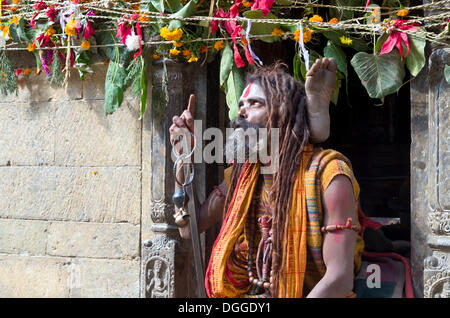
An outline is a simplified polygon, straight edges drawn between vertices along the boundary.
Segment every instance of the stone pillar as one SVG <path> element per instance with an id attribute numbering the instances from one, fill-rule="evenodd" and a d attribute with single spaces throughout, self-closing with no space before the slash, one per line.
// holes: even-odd
<path id="1" fill-rule="evenodd" d="M 149 139 L 150 139 L 148 152 L 142 155 L 150 157 L 149 171 L 150 201 L 150 210 L 142 213 L 150 213 L 152 223 L 151 228 L 153 238 L 142 243 L 141 297 L 154 298 L 160 298 L 187 297 L 189 288 L 188 272 L 189 268 L 183 265 L 188 253 L 178 233 L 178 229 L 173 220 L 174 208 L 171 199 L 174 187 L 174 179 L 172 171 L 173 163 L 171 156 L 171 147 L 168 130 L 172 122 L 172 114 L 180 114 L 185 106 L 186 101 L 183 92 L 183 64 L 168 60 L 155 61 L 153 66 L 152 87 L 150 115 Z M 162 82 L 167 78 L 167 90 Z"/>
<path id="2" fill-rule="evenodd" d="M 171 146 L 169 138 L 169 128 L 172 124 L 172 117 L 176 114 L 180 115 L 187 106 L 190 94 L 195 93 L 196 97 L 196 107 L 194 119 L 202 121 L 202 130 L 206 128 L 208 115 L 207 110 L 213 108 L 207 108 L 207 101 L 211 99 L 210 90 L 215 88 L 217 94 L 218 86 L 208 82 L 207 67 L 196 63 L 178 63 L 170 59 L 155 61 L 151 74 L 152 79 L 151 108 L 144 119 L 143 146 L 143 165 L 146 170 L 143 174 L 143 187 L 150 187 L 150 199 L 143 199 L 143 235 L 145 240 L 142 244 L 141 251 L 142 260 L 141 269 L 141 297 L 197 297 L 197 290 L 190 240 L 184 240 L 179 237 L 178 230 L 174 222 L 174 206 L 171 199 L 174 191 L 173 161 L 171 157 Z M 206 195 L 206 165 L 199 163 L 194 166 L 195 171 L 194 184 L 199 201 L 204 202 Z M 201 234 L 202 254 L 204 254 L 205 237 Z M 167 90 L 163 84 L 163 79 L 167 79 Z M 198 140 L 198 147 L 202 146 L 202 140 Z M 151 220 L 146 221 L 149 213 Z M 152 233 L 147 233 L 149 227 Z"/>
<path id="3" fill-rule="evenodd" d="M 450 86 L 446 81 L 444 75 L 444 66 L 450 63 L 450 49 L 436 48 L 429 58 L 428 91 L 428 148 L 428 175 L 427 196 L 428 208 L 426 220 L 428 233 L 427 244 L 432 251 L 431 255 L 424 260 L 424 297 L 429 298 L 441 297 L 450 299 L 450 177 L 449 173 L 450 169 L 450 109 L 449 105 L 450 95 Z"/>

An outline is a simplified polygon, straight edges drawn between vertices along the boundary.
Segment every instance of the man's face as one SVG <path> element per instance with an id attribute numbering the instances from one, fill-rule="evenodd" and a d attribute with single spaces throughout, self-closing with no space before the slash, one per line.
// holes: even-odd
<path id="1" fill-rule="evenodd" d="M 239 107 L 238 117 L 231 122 L 231 126 L 234 130 L 232 134 L 228 137 L 226 144 L 226 152 L 227 158 L 237 158 L 238 154 L 240 153 L 244 154 L 244 159 L 247 159 L 251 156 L 257 154 L 258 150 L 262 150 L 266 148 L 266 143 L 260 143 L 258 139 L 258 132 L 260 128 L 266 128 L 268 116 L 266 106 L 266 99 L 263 91 L 260 85 L 255 82 L 251 82 L 245 89 L 239 101 Z M 244 137 L 245 132 L 252 128 L 256 133 L 255 137 L 251 141 Z"/>
<path id="2" fill-rule="evenodd" d="M 266 127 L 268 115 L 266 104 L 266 98 L 262 88 L 257 82 L 251 82 L 245 89 L 239 101 L 239 106 L 238 117 L 243 119 L 253 126 Z"/>

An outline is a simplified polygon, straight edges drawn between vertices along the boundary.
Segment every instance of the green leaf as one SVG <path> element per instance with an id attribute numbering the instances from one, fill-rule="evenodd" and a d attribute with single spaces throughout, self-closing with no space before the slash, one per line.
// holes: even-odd
<path id="1" fill-rule="evenodd" d="M 229 75 L 234 64 L 233 49 L 230 47 L 227 42 L 222 52 L 220 67 L 220 72 L 219 76 L 220 82 L 220 87 L 222 87 L 225 83 L 228 78 Z"/>
<path id="2" fill-rule="evenodd" d="M 139 119 L 142 119 L 144 115 L 146 109 L 147 97 L 147 83 L 146 72 L 145 61 L 143 57 L 141 55 L 141 61 L 142 65 L 141 70 L 140 79 L 141 97 L 140 95 L 141 104 L 140 111 L 140 115 Z"/>
<path id="3" fill-rule="evenodd" d="M 173 13 L 178 11 L 183 8 L 183 7 L 182 3 L 178 0 L 164 0 L 165 6 L 169 11 Z"/>
<path id="4" fill-rule="evenodd" d="M 6 96 L 16 92 L 18 87 L 17 82 L 17 78 L 14 73 L 14 69 L 11 62 L 3 49 L 0 56 L 0 74 L 1 78 L 0 83 L 0 96 Z"/>
<path id="5" fill-rule="evenodd" d="M 19 21 L 18 25 L 15 25 L 14 23 L 10 25 L 9 31 L 12 38 L 19 43 L 31 41 L 28 37 L 25 27 L 24 19 L 22 17 Z"/>
<path id="6" fill-rule="evenodd" d="M 239 108 L 238 103 L 241 95 L 244 89 L 244 83 L 243 76 L 240 69 L 233 65 L 232 69 L 230 73 L 224 86 L 224 92 L 225 90 L 227 104 L 229 108 L 229 119 L 231 120 L 236 119 Z"/>
<path id="7" fill-rule="evenodd" d="M 343 31 L 335 30 L 325 30 L 327 31 L 322 31 L 322 34 L 328 39 L 334 43 L 335 45 L 343 47 L 351 47 L 357 51 L 362 52 L 366 52 L 370 50 L 370 49 L 367 43 L 362 39 L 346 35 Z M 352 44 L 348 45 L 342 44 L 340 39 L 343 35 L 352 39 Z"/>
<path id="8" fill-rule="evenodd" d="M 347 67 L 347 65 L 346 56 L 343 50 L 332 42 L 333 41 L 328 41 L 326 46 L 324 49 L 324 56 L 328 58 L 335 58 L 337 63 L 338 70 L 344 74 L 346 78 L 348 74 Z"/>
<path id="9" fill-rule="evenodd" d="M 322 58 L 322 56 L 313 50 L 309 50 L 309 68 L 311 68 L 313 64 L 314 64 L 316 60 Z M 306 75 L 307 71 L 305 65 L 305 64 L 302 60 L 301 63 L 301 75 L 304 81 L 306 80 Z"/>
<path id="10" fill-rule="evenodd" d="M 294 79 L 299 80 L 301 80 L 301 61 L 298 55 L 299 54 L 295 54 L 293 60 L 293 67 Z"/>
<path id="11" fill-rule="evenodd" d="M 81 80 L 84 80 L 84 75 L 87 73 L 93 74 L 94 72 L 90 66 L 90 65 L 94 64 L 93 63 L 88 54 L 87 51 L 81 51 L 75 58 L 75 60 L 74 67 L 78 69 L 79 74 Z"/>
<path id="12" fill-rule="evenodd" d="M 281 24 L 280 27 L 282 30 L 294 33 L 295 31 L 299 29 L 300 28 L 296 25 L 298 24 Z"/>
<path id="13" fill-rule="evenodd" d="M 425 51 L 426 40 L 424 35 L 420 33 L 416 32 L 413 34 L 409 34 L 408 37 L 410 49 L 408 55 L 406 55 L 405 59 L 407 67 L 413 77 L 417 76 L 417 75 L 426 63 L 425 54 L 424 49 Z"/>
<path id="14" fill-rule="evenodd" d="M 266 35 L 271 34 L 274 28 L 280 28 L 280 24 L 257 23 L 252 22 L 250 33 L 252 35 Z M 258 10 L 251 10 L 243 12 L 243 16 L 250 19 L 277 19 L 277 16 L 269 12 L 265 18 L 262 13 L 262 12 L 259 8 Z M 275 36 L 273 37 L 263 37 L 259 40 L 266 42 L 271 43 L 277 40 Z M 247 23 L 245 20 L 243 23 L 243 28 L 245 31 L 247 27 Z"/>
<path id="15" fill-rule="evenodd" d="M 450 85 L 450 67 L 449 65 L 445 65 L 444 70 L 444 76 L 448 84 L 449 83 Z"/>
<path id="16" fill-rule="evenodd" d="M 40 57 L 39 52 L 38 50 L 34 50 L 33 53 L 35 55 L 36 65 L 36 72 L 39 73 L 42 69 L 42 61 Z"/>
<path id="17" fill-rule="evenodd" d="M 341 87 L 341 79 L 340 81 L 337 77 L 336 80 L 336 84 L 335 88 L 332 93 L 331 98 L 331 102 L 335 105 L 337 105 L 338 101 L 339 93 L 339 91 Z"/>
<path id="18" fill-rule="evenodd" d="M 384 43 L 387 39 L 389 36 L 390 35 L 385 32 L 380 36 L 376 42 L 375 48 L 378 53 L 380 52 L 382 47 Z"/>
<path id="19" fill-rule="evenodd" d="M 394 50 L 388 54 L 384 54 L 380 56 L 363 52 L 359 52 L 352 58 L 351 63 L 356 72 L 371 98 L 382 98 L 397 91 L 402 85 L 405 74 L 403 65 L 400 60 L 400 56 L 397 50 Z"/>
<path id="20" fill-rule="evenodd" d="M 194 14 L 196 10 L 196 5 L 198 1 L 196 0 L 190 0 L 184 7 L 175 13 L 170 16 L 171 17 L 179 17 L 183 18 L 188 17 Z M 171 21 L 168 28 L 172 31 L 178 28 L 181 28 L 182 24 L 183 23 L 179 20 L 171 20 Z"/>
<path id="21" fill-rule="evenodd" d="M 164 6 L 164 0 L 150 0 L 150 2 L 156 10 L 157 9 L 160 13 L 164 12 L 165 7 Z"/>
<path id="22" fill-rule="evenodd" d="M 110 60 L 111 61 L 115 61 L 125 65 L 127 65 L 134 53 L 127 50 L 126 46 L 108 46 L 101 48 Z M 119 43 L 115 37 L 115 33 L 112 31 L 99 31 L 101 32 L 96 32 L 94 36 L 98 45 L 110 45 Z"/>
<path id="23" fill-rule="evenodd" d="M 107 72 L 105 82 L 105 114 L 111 114 L 120 107 L 123 100 L 124 87 L 125 83 L 126 75 L 125 68 L 120 64 L 114 61 L 110 61 Z"/>

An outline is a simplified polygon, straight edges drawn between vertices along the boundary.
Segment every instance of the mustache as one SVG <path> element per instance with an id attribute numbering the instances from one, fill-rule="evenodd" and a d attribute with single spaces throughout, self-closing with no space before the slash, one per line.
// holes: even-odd
<path id="1" fill-rule="evenodd" d="M 263 128 L 262 125 L 258 125 L 252 124 L 246 120 L 238 117 L 239 118 L 233 119 L 230 123 L 230 127 L 234 129 L 241 128 L 244 130 L 246 130 L 250 128 L 254 128 L 256 130 L 260 129 L 258 128 Z"/>

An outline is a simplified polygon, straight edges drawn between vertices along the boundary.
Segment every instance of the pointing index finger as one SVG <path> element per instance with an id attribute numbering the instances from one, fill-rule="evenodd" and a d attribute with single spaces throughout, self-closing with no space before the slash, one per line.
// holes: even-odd
<path id="1" fill-rule="evenodd" d="M 195 108 L 195 94 L 191 94 L 189 100 L 188 107 L 188 111 L 192 114 L 190 115 L 194 116 Z"/>

